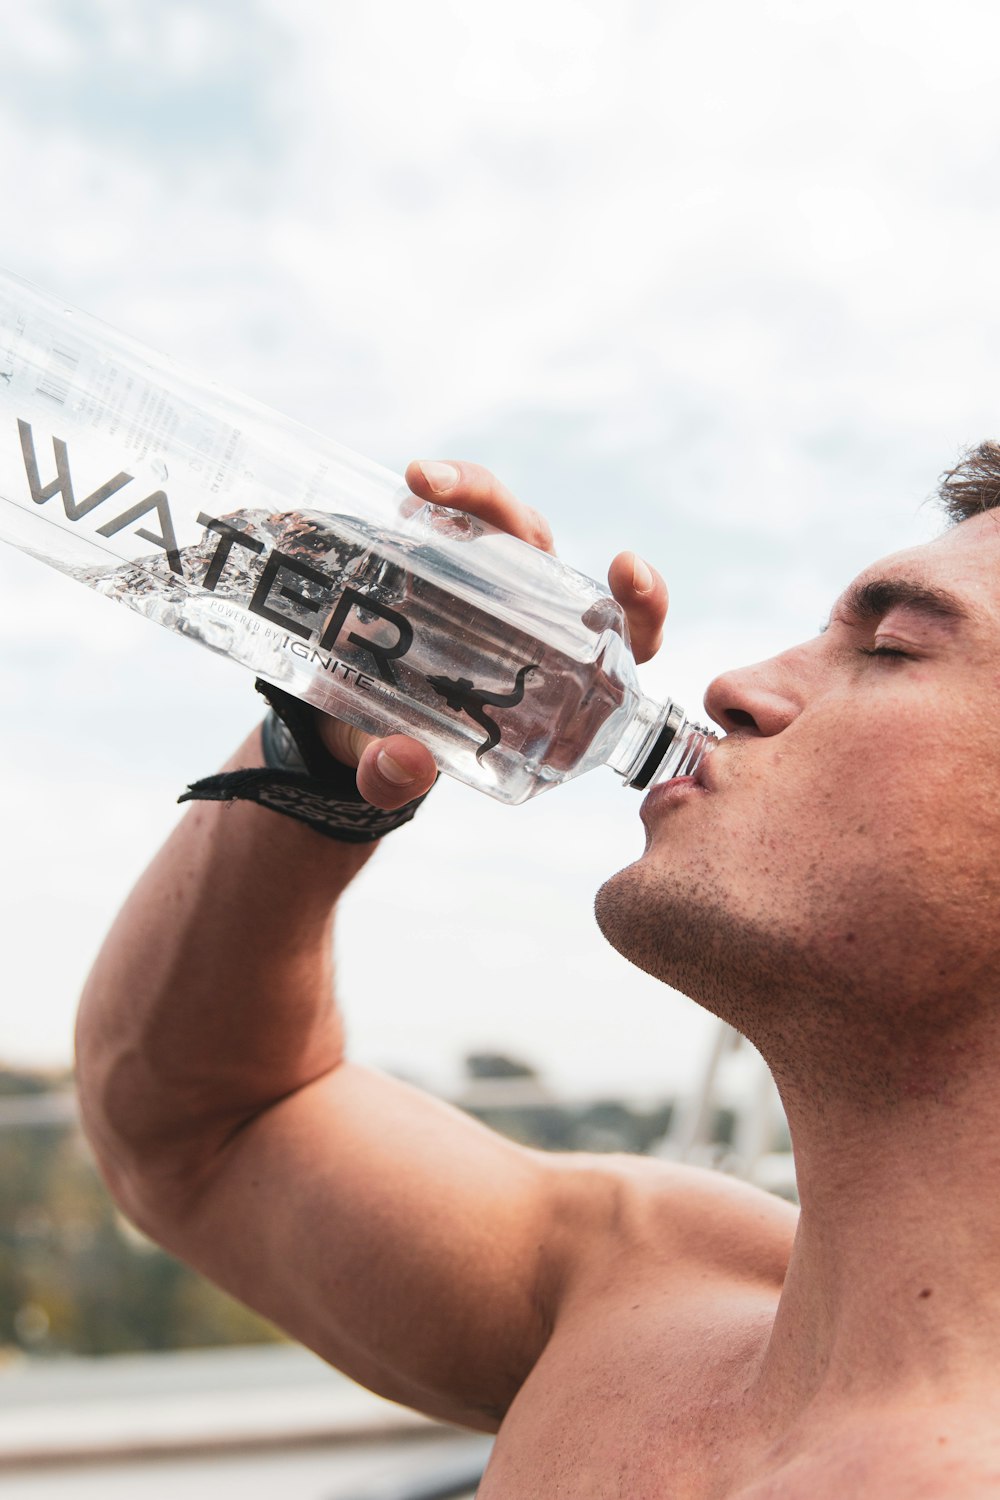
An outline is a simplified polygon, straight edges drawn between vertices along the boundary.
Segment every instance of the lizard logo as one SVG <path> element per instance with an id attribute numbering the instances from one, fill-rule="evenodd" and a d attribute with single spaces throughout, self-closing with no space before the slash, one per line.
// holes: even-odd
<path id="1" fill-rule="evenodd" d="M 476 759 L 480 759 L 500 742 L 501 730 L 485 711 L 487 705 L 500 708 L 513 707 L 523 700 L 525 677 L 537 669 L 537 664 L 523 666 L 517 671 L 515 688 L 507 694 L 492 693 L 476 689 L 472 681 L 465 678 L 452 679 L 442 676 L 428 676 L 426 680 L 436 692 L 444 697 L 448 707 L 455 711 L 465 713 L 487 731 L 488 739 L 476 750 Z"/>

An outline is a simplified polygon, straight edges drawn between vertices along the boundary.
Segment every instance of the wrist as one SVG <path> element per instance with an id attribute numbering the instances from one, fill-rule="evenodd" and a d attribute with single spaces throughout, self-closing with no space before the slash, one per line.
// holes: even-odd
<path id="1" fill-rule="evenodd" d="M 352 844 L 319 837 L 304 822 L 278 815 L 252 801 L 238 800 L 219 802 L 192 800 L 188 817 L 206 818 L 206 826 L 226 849 L 227 864 L 239 868 L 244 883 L 261 881 L 275 907 L 294 907 L 306 921 L 310 914 L 328 921 L 333 903 L 375 851 L 378 843 Z M 221 768 L 221 774 L 264 768 L 263 724 L 258 724 Z"/>
<path id="2" fill-rule="evenodd" d="M 264 767 L 231 769 L 194 782 L 179 799 L 221 802 L 248 801 L 303 824 L 326 839 L 349 844 L 370 844 L 411 820 L 424 797 L 420 795 L 390 810 L 369 802 L 358 790 L 356 772 L 331 754 L 320 732 L 318 710 L 273 685 L 258 679 L 256 687 L 272 708 L 264 724 L 261 741 Z"/>

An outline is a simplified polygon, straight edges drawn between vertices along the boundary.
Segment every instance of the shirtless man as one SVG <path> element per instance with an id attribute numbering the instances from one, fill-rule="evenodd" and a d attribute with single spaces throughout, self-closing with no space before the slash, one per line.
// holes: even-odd
<path id="1" fill-rule="evenodd" d="M 108 938 L 86 989 L 79 1027 L 79 1076 L 85 1118 L 107 1180 L 126 1212 L 159 1241 L 358 1381 L 436 1417 L 500 1435 L 479 1494 L 486 1500 L 842 1500 L 1000 1494 L 1000 516 L 1000 450 L 982 450 L 947 486 L 962 519 L 939 539 L 875 564 L 836 602 L 826 631 L 768 662 L 717 677 L 706 696 L 709 713 L 728 733 L 696 783 L 667 786 L 645 800 L 646 852 L 601 889 L 596 910 L 604 933 L 630 960 L 738 1026 L 770 1061 L 791 1123 L 802 1209 L 705 1170 L 633 1158 L 546 1155 L 512 1144 L 415 1089 L 347 1062 L 332 992 L 331 930 L 336 899 L 371 853 L 251 804 L 195 804 L 140 882 Z M 422 747 L 399 736 L 375 743 L 328 720 L 325 734 L 372 804 L 397 807 L 430 785 L 434 767 Z M 411 466 L 407 481 L 420 496 L 463 507 L 547 548 L 548 529 L 481 468 Z M 610 573 L 641 660 L 657 649 L 666 589 L 621 554 Z M 230 764 L 261 765 L 257 731 Z"/>

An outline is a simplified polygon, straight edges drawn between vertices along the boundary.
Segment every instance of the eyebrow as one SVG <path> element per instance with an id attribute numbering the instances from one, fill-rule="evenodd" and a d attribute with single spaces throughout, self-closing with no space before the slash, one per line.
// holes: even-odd
<path id="1" fill-rule="evenodd" d="M 906 578 L 876 578 L 856 582 L 849 587 L 838 602 L 839 606 L 860 622 L 871 623 L 879 621 L 894 608 L 904 607 L 918 611 L 929 617 L 948 623 L 983 619 L 981 611 L 949 591 Z"/>

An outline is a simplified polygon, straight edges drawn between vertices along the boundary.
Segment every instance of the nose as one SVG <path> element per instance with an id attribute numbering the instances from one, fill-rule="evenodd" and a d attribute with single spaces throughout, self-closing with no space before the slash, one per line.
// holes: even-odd
<path id="1" fill-rule="evenodd" d="M 712 681 L 705 694 L 704 703 L 707 713 L 728 733 L 735 732 L 760 736 L 771 736 L 779 733 L 796 718 L 802 707 L 802 700 L 782 669 L 783 657 L 723 673 Z"/>

